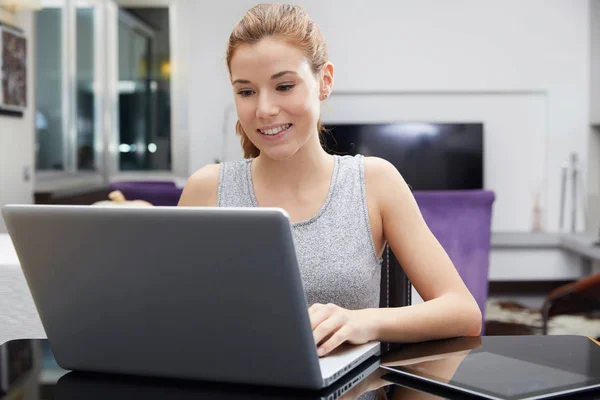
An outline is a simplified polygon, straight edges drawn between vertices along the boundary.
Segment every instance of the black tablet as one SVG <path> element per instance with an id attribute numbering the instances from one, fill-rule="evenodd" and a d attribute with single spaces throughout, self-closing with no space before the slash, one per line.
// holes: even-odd
<path id="1" fill-rule="evenodd" d="M 585 336 L 563 335 L 565 336 L 495 336 L 476 338 L 461 338 L 408 345 L 395 352 L 388 354 L 381 366 L 389 371 L 393 382 L 402 384 L 402 379 L 417 380 L 425 387 L 449 389 L 454 392 L 472 395 L 482 398 L 510 400 L 523 399 L 547 399 L 562 395 L 573 394 L 593 390 L 600 390 L 600 346 Z"/>

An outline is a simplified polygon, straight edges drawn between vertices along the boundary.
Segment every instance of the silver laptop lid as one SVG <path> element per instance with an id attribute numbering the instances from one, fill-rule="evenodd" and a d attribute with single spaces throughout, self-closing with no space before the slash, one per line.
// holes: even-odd
<path id="1" fill-rule="evenodd" d="M 172 207 L 132 208 L 105 207 L 20 205 L 3 207 L 2 212 L 34 300 L 58 363 L 68 369 L 196 378 L 220 381 L 314 388 L 320 388 L 323 384 L 293 243 L 289 219 L 284 210 L 263 208 L 244 209 Z"/>

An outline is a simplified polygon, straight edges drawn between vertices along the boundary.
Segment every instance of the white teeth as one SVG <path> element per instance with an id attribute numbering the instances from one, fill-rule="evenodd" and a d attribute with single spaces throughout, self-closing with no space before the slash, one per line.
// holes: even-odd
<path id="1" fill-rule="evenodd" d="M 292 125 L 291 124 L 287 124 L 271 129 L 265 130 L 261 130 L 262 133 L 268 135 L 275 135 L 285 130 L 290 129 L 288 128 Z"/>

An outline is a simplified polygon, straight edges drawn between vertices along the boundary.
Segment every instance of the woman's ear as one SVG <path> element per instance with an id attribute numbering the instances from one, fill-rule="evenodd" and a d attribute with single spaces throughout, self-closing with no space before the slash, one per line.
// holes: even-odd
<path id="1" fill-rule="evenodd" d="M 331 93 L 333 87 L 334 79 L 334 65 L 330 62 L 326 62 L 323 66 L 322 72 L 321 87 L 320 93 L 322 99 L 326 99 Z"/>

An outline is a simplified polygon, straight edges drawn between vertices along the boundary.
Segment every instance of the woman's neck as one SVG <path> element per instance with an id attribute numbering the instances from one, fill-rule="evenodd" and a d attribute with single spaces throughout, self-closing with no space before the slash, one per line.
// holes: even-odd
<path id="1" fill-rule="evenodd" d="M 333 157 L 323 150 L 319 142 L 317 147 L 312 147 L 308 144 L 305 146 L 288 159 L 282 160 L 274 160 L 264 156 L 258 156 L 253 163 L 253 175 L 260 180 L 263 185 L 273 189 L 289 191 L 302 191 L 306 188 L 313 186 L 322 179 L 330 180 L 333 169 Z"/>

